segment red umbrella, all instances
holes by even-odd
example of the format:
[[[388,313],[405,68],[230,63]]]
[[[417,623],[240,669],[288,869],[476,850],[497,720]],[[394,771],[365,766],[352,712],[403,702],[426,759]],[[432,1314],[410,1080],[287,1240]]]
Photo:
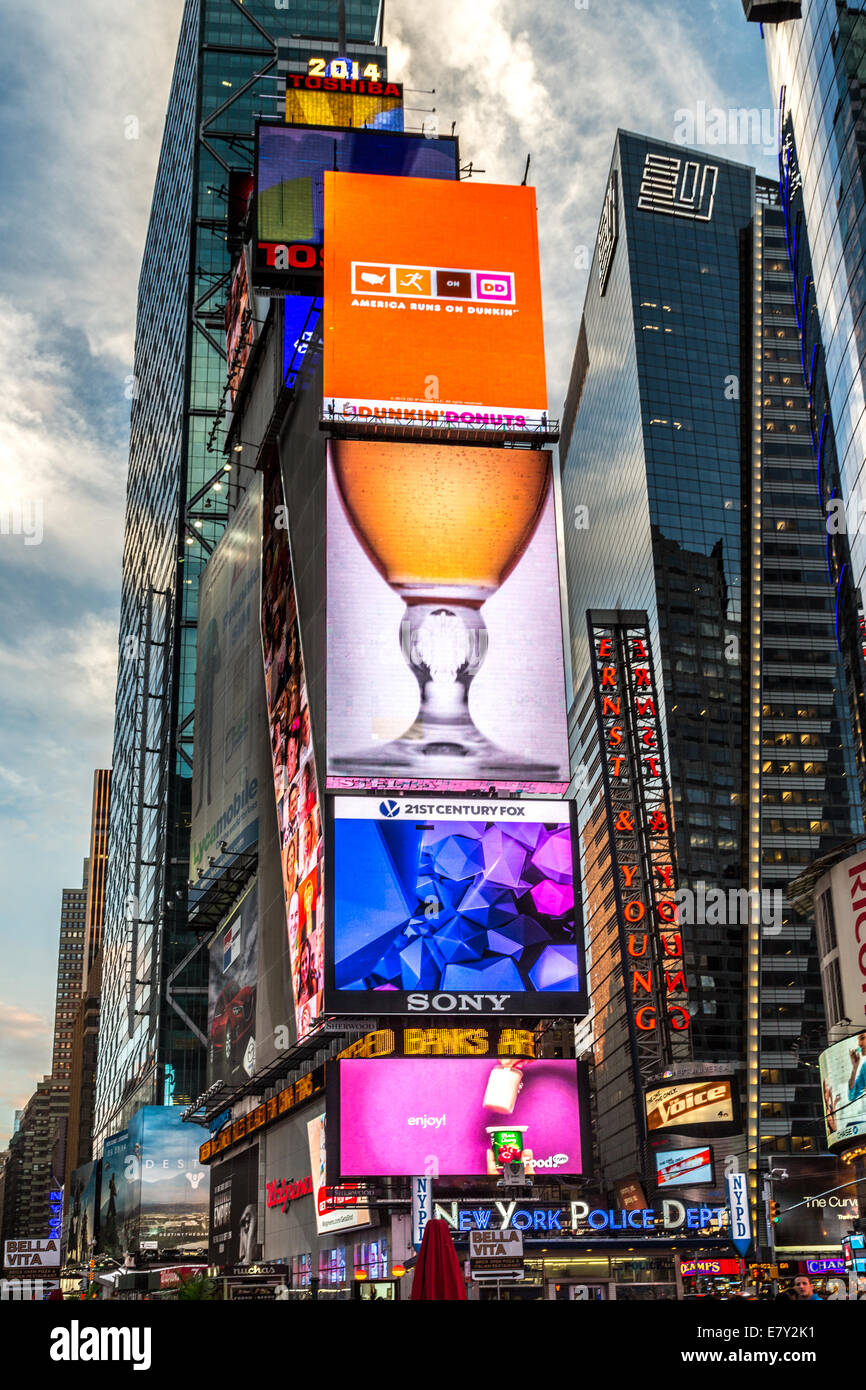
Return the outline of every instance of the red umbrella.
[[[416,1265],[411,1300],[466,1300],[467,1294],[457,1255],[447,1223],[441,1219],[431,1219],[426,1223],[422,1242]]]

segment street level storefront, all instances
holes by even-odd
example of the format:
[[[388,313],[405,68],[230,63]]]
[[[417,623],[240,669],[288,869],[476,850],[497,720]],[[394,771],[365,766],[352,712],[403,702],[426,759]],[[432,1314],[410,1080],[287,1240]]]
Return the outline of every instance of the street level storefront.
[[[740,1265],[727,1234],[727,1210],[717,1205],[695,1207],[670,1198],[646,1209],[627,1211],[601,1205],[601,1199],[554,1203],[531,1198],[479,1198],[475,1200],[462,1198],[434,1201],[434,1215],[448,1222],[460,1257],[467,1256],[470,1231],[516,1230],[522,1232],[524,1251],[523,1278],[497,1287],[472,1288],[471,1295],[481,1298],[611,1301],[679,1299],[688,1288],[681,1271],[682,1264],[699,1260]]]
[[[408,1241],[407,1202],[399,1214],[356,1183],[334,1192],[326,1187],[326,1122],[323,1101],[314,1094],[302,1108],[218,1151],[211,1164],[211,1266],[229,1281],[232,1298],[274,1296],[266,1290],[270,1281],[285,1283],[290,1299],[314,1297],[345,1299],[368,1294],[384,1301],[397,1301],[403,1285],[395,1273],[414,1252]],[[270,1277],[257,1288],[251,1273],[263,1267]]]

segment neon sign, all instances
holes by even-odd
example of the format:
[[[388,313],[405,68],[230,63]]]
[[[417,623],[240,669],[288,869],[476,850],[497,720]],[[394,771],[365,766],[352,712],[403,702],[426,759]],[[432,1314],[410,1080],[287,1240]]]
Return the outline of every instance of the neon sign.
[[[632,1233],[637,1231],[652,1232],[658,1231],[709,1232],[719,1235],[728,1223],[727,1209],[719,1206],[688,1207],[676,1200],[664,1200],[660,1207],[633,1211],[593,1208],[585,1201],[574,1201],[564,1206],[538,1204],[520,1206],[513,1200],[462,1206],[456,1202],[434,1204],[434,1216],[446,1221],[453,1231],[461,1233],[477,1230],[518,1230],[544,1237],[557,1234],[570,1235],[577,1233],[586,1235],[587,1231]]]
[[[657,687],[646,613],[590,612],[588,618],[598,728],[601,745],[609,839],[623,959],[626,970],[626,993],[633,1052],[643,1082],[653,1079],[670,1064],[690,1057],[688,994],[682,936],[678,926],[677,881],[672,816],[665,766]]]

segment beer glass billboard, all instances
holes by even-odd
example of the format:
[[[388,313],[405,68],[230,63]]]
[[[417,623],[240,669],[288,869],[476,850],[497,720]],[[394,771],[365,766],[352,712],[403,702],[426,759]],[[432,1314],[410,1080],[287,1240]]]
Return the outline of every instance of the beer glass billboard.
[[[569,803],[549,801],[379,799],[372,797],[334,797],[329,803],[330,865],[331,943],[327,954],[326,1011],[412,1014],[438,1023],[488,1015],[576,1016],[585,1011],[580,909],[576,901]]]
[[[547,399],[534,189],[414,178],[395,180],[377,174],[325,173],[325,412],[360,424],[384,420],[449,430],[522,431],[539,427],[546,418]]]
[[[544,449],[511,450],[451,445],[330,441],[327,514],[328,645],[327,656],[328,789],[425,787],[456,791],[489,788],[563,794],[569,781],[560,595],[550,457]]]

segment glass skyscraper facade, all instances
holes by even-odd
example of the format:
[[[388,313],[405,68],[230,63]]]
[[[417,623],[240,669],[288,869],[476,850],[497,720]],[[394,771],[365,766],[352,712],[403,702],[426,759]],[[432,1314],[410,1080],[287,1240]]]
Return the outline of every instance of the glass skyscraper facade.
[[[805,1093],[789,1048],[821,1013],[813,925],[768,898],[763,923],[733,907],[730,890],[782,889],[803,859],[851,835],[858,791],[843,709],[841,658],[835,642],[833,585],[812,554],[825,529],[816,491],[807,492],[804,458],[815,466],[778,193],[744,166],[619,132],[564,415],[560,453],[574,692],[569,728],[574,763],[587,769],[578,791],[594,1018],[601,1149],[609,1178],[635,1170],[640,1124],[631,1081],[625,994],[606,830],[586,622],[587,609],[647,611],[660,686],[675,823],[678,883],[695,894],[693,920],[684,919],[694,1061],[731,1064],[751,1107],[745,1125],[749,1150],[815,1141],[819,1131],[819,1088]],[[726,894],[722,916],[697,909],[702,891]],[[758,1015],[766,1036],[758,1045]]]
[[[230,172],[251,170],[255,116],[277,114],[277,42],[295,34],[336,41],[343,9],[347,42],[376,42],[381,32],[384,0],[292,0],[280,6],[263,0],[186,0],[139,283],[122,589],[104,941],[103,988],[95,1125],[95,1150],[143,1104],[185,1103],[201,1091],[204,1077],[204,980],[193,971],[173,978],[190,947],[186,924],[198,581],[226,521],[232,479],[221,451],[227,370],[224,340],[224,312],[230,264],[226,240]]]

